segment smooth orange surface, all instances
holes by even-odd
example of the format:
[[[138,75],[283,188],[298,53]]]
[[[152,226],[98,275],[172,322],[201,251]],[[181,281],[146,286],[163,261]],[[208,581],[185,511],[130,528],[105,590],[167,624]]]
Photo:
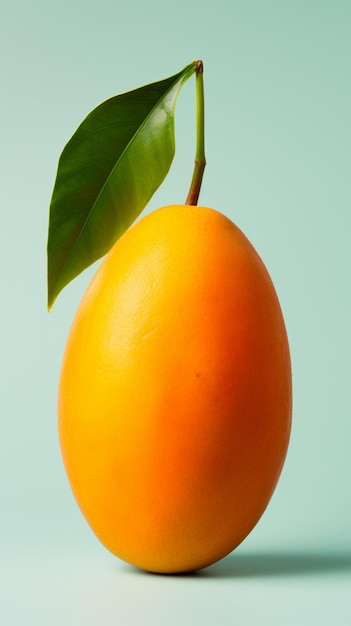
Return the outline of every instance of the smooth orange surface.
[[[197,569],[211,564],[233,550],[254,527],[268,503],[281,472],[288,444],[291,420],[291,373],[288,343],[280,306],[267,270],[246,237],[227,217],[207,207],[171,206],[152,212],[129,229],[102,262],[78,309],[66,346],[59,391],[59,434],[65,466],[77,502],[96,535],[111,552],[130,563],[147,570],[170,573]]]

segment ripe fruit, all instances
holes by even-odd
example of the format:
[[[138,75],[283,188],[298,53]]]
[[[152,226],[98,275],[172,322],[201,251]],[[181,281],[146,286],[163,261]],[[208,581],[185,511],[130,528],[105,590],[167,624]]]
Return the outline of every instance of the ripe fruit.
[[[268,503],[281,472],[288,444],[291,418],[291,375],[288,341],[279,303],[268,272],[247,238],[227,217],[207,207],[169,206],[152,212],[130,228],[118,241],[101,264],[78,309],[66,347],[59,389],[59,434],[65,466],[77,502],[96,535],[111,552],[130,563],[149,571],[169,573],[193,570],[207,566],[233,550],[254,527]]]

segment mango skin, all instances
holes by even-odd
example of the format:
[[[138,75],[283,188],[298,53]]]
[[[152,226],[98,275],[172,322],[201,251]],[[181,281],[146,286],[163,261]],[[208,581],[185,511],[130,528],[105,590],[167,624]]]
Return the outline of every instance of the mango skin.
[[[97,537],[114,555],[144,570],[161,573],[186,572],[206,567],[228,554],[249,534],[265,510],[279,478],[286,455],[291,427],[292,397],[291,365],[287,335],[277,295],[265,266],[244,234],[224,215],[210,208],[175,205],[156,210],[137,222],[121,237],[100,265],[78,309],[66,345],[59,387],[59,436],[65,468],[78,505]]]

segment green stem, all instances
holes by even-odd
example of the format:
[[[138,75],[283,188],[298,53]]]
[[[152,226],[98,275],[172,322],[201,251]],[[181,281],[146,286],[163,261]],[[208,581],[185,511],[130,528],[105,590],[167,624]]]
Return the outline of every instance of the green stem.
[[[204,129],[204,97],[203,74],[203,63],[199,59],[196,63],[196,147],[194,169],[192,178],[187,198],[185,204],[188,205],[197,205],[201,187],[204,171],[206,165],[205,152]]]

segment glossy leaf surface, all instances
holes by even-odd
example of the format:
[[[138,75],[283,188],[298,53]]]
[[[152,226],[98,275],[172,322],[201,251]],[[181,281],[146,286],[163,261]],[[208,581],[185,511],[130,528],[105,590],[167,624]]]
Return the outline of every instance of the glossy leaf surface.
[[[177,96],[183,84],[195,71],[196,65],[194,61],[177,74],[169,78],[111,98],[100,105],[87,116],[65,147],[60,158],[50,208],[48,247],[48,305],[50,309],[58,294],[70,281],[91,264],[105,254],[142,211],[167,174],[175,153],[174,113]]]

